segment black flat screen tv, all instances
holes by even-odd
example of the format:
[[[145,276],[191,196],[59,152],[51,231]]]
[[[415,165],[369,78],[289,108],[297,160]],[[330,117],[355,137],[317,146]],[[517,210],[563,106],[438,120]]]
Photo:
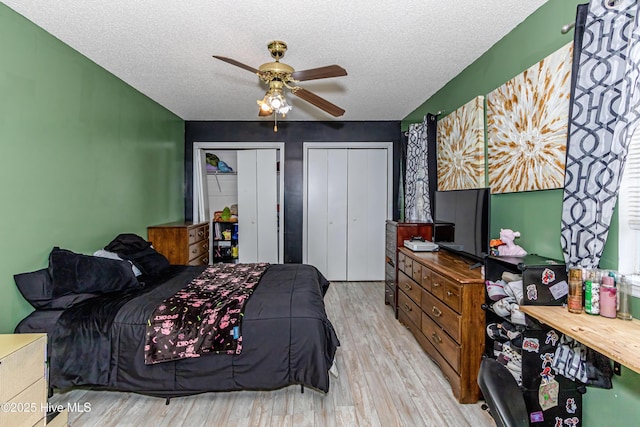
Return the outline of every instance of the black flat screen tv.
[[[434,198],[434,231],[433,242],[438,244],[440,248],[459,254],[465,257],[478,262],[483,260],[489,249],[490,205],[490,192],[489,188],[442,191],[436,191]]]

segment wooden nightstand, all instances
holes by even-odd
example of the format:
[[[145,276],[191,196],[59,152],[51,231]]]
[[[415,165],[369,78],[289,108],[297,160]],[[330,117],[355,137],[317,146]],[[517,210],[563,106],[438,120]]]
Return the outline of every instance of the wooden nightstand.
[[[39,425],[44,426],[47,406],[46,352],[46,334],[0,334],[0,406],[0,425],[6,426]]]
[[[50,421],[46,422],[47,400],[46,350],[47,339],[46,334],[37,334],[0,334],[0,426],[49,426],[60,427],[68,425],[68,413],[66,409],[55,416],[49,415]]]

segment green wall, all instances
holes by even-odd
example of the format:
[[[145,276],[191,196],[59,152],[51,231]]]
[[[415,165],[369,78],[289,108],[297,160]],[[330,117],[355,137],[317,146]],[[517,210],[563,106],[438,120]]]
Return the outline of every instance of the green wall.
[[[573,40],[573,30],[564,36],[560,31],[561,26],[575,21],[576,6],[587,1],[565,0],[550,0],[410,114],[402,121],[402,130],[408,129],[411,123],[421,122],[425,114],[443,111],[445,116],[479,95],[485,95],[566,44]],[[500,228],[509,228],[520,231],[522,235],[516,242],[530,252],[559,259],[563,257],[560,242],[560,226],[563,190],[553,190],[491,195],[491,236],[497,238]],[[583,399],[584,426],[634,425],[640,417],[640,375],[623,367],[622,376],[614,376],[614,388],[610,390],[589,388]],[[601,267],[616,269],[618,254],[618,221],[615,213],[608,241],[601,262]],[[633,309],[638,312],[640,304],[636,299]]]
[[[0,201],[0,333],[12,332],[19,320],[33,310],[18,292],[13,279],[14,274],[47,267],[48,255],[53,245],[83,253],[90,253],[104,246],[120,232],[133,232],[146,237],[146,225],[183,218],[184,121],[126,84],[4,5],[0,4]]]

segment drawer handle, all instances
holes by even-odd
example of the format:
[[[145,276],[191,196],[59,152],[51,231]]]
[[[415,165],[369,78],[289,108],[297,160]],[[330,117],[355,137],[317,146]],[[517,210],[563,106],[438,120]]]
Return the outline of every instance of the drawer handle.
[[[432,309],[432,313],[434,313],[436,317],[440,317],[442,314],[441,309],[440,311],[437,307],[433,306]]]
[[[203,264],[208,264],[209,260],[208,257],[204,257],[201,259]]]
[[[200,237],[204,236],[204,234],[203,230],[199,230],[198,232],[198,236]]]
[[[405,311],[410,312],[412,311],[412,308],[406,303],[404,303],[404,307]]]
[[[197,254],[198,252],[197,248],[195,248],[191,250],[192,254]]]
[[[433,283],[433,287],[437,287],[441,286],[439,283],[435,282]]]
[[[411,290],[412,288],[413,287],[409,284],[406,284],[405,282],[404,286],[404,290]]]
[[[433,341],[438,342],[436,343],[440,344],[442,343],[442,339],[434,332],[431,337],[432,337]]]
[[[446,292],[447,296],[451,296],[454,294],[450,291],[448,291]]]

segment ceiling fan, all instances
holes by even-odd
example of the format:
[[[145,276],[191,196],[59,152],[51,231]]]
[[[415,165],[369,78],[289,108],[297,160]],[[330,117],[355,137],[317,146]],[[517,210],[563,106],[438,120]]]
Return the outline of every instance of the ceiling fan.
[[[319,79],[343,76],[347,75],[346,70],[337,65],[332,65],[299,71],[295,71],[293,67],[280,61],[287,49],[286,42],[275,40],[268,44],[268,49],[275,61],[263,64],[257,69],[239,62],[234,59],[213,55],[213,57],[256,74],[264,83],[268,84],[269,89],[262,100],[258,100],[259,110],[259,116],[269,116],[273,114],[277,120],[277,113],[284,117],[291,109],[284,96],[283,87],[289,89],[294,95],[336,117],[342,116],[345,110],[309,91],[296,85],[298,82]],[[275,128],[277,132],[277,122]]]

